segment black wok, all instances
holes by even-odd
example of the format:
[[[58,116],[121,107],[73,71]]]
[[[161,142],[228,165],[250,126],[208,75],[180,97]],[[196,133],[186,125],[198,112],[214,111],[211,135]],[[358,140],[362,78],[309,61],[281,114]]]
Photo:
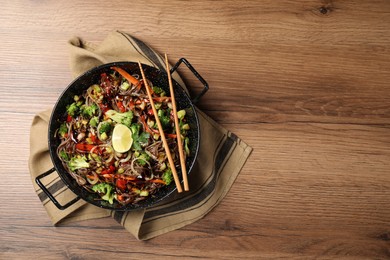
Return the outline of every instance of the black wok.
[[[36,182],[39,186],[59,209],[64,209],[73,204],[81,198],[87,202],[99,207],[114,210],[123,211],[127,211],[139,208],[149,207],[164,199],[168,198],[176,188],[175,183],[163,187],[155,194],[146,199],[135,204],[122,205],[115,201],[114,204],[110,204],[100,198],[98,194],[89,192],[78,184],[74,178],[69,174],[58,157],[56,151],[59,144],[59,139],[54,136],[61,123],[62,118],[66,112],[66,106],[72,102],[74,95],[80,95],[91,85],[99,81],[101,73],[110,71],[110,67],[114,66],[122,68],[129,72],[140,74],[138,63],[130,62],[113,62],[115,63],[104,64],[94,68],[86,72],[73,81],[63,92],[55,105],[50,119],[48,133],[48,146],[50,154],[54,167],[46,172],[36,177]],[[186,59],[182,58],[176,64],[170,71],[171,74],[178,68],[181,63],[185,64],[202,83],[204,87],[200,93],[192,100],[182,87],[175,81],[173,80],[176,101],[178,110],[185,109],[187,118],[190,128],[188,135],[190,139],[190,155],[186,161],[187,172],[190,174],[198,153],[200,137],[200,131],[198,118],[195,109],[194,105],[199,99],[208,89],[208,84],[197,72]],[[41,179],[55,171],[56,171],[68,188],[75,193],[76,198],[62,206],[49,191],[42,182]],[[162,88],[169,94],[169,86],[166,72],[144,64],[142,64],[147,79],[156,85]],[[180,168],[178,169],[179,177],[181,174]]]

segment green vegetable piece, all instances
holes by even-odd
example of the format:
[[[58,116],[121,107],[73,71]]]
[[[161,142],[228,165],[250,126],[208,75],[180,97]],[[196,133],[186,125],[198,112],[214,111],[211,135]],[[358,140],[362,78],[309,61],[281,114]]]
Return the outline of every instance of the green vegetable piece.
[[[187,136],[184,141],[184,149],[187,156],[191,155],[190,154],[189,143],[189,139]]]
[[[106,201],[107,201],[111,204],[113,204],[113,201],[115,197],[115,195],[113,192],[113,188],[110,184],[106,183],[98,183],[100,184],[95,184],[92,188],[93,191],[97,192],[101,195],[104,194],[101,198]]]
[[[168,185],[172,182],[173,178],[172,170],[169,168],[163,173],[162,180],[166,183],[164,184]]]
[[[107,140],[108,136],[106,132],[104,132],[100,135],[100,139],[103,141]]]
[[[94,153],[89,153],[88,156],[90,160],[93,160],[99,163],[103,162],[102,161],[101,158],[98,154]]]
[[[125,91],[129,89],[130,85],[127,81],[124,81],[120,86],[121,89]]]
[[[150,134],[146,132],[141,132],[140,134],[140,128],[141,126],[142,125],[134,123],[136,124],[132,124],[130,128],[132,132],[132,136],[133,140],[132,148],[136,151],[138,151],[142,150],[142,147],[148,144],[148,139],[149,141]]]
[[[152,87],[154,93],[161,96],[161,97],[166,95],[166,93],[162,88],[155,86]]]
[[[68,128],[66,124],[67,123],[62,123],[64,124],[61,124],[59,128],[58,133],[61,137],[64,137],[66,133],[67,135],[68,131]]]
[[[170,127],[171,123],[170,125],[170,119],[169,115],[166,115],[165,111],[161,109],[159,110],[158,111],[158,116],[160,120],[162,126],[164,130]]]
[[[185,124],[180,128],[183,130],[189,130],[190,128],[189,124]]]
[[[87,160],[85,156],[79,156],[81,157],[76,156],[74,157],[72,157],[68,163],[68,166],[71,171],[75,171],[77,169],[84,168],[88,168],[89,166],[89,162],[88,164]]]
[[[68,105],[66,109],[67,109],[67,113],[71,116],[74,117],[77,115],[78,115],[79,111],[79,107],[77,106],[76,102],[71,103],[73,104]]]
[[[106,121],[102,121],[104,122],[99,123],[98,130],[99,128],[99,134],[103,134],[104,133],[108,134],[111,131],[112,127],[110,123]]]
[[[177,115],[178,119],[182,120],[182,118],[183,120],[186,114],[186,111],[184,109],[179,111],[178,110]]]
[[[92,127],[97,127],[99,123],[99,118],[96,116],[95,116],[91,118],[89,122],[89,125]]]
[[[59,152],[59,156],[65,161],[69,161],[69,157],[67,153],[66,152],[62,150],[62,151]]]
[[[149,195],[149,192],[146,190],[141,190],[139,194],[141,196],[145,197]]]
[[[160,170],[161,171],[165,170],[167,166],[166,167],[166,163],[162,162],[164,163],[161,163],[159,171]]]
[[[100,93],[102,91],[99,85],[97,84],[95,84],[91,87],[93,87],[93,91],[97,93]]]
[[[102,195],[102,199],[107,201],[111,204],[113,204],[113,201],[115,197],[115,194],[107,194],[103,196]]]
[[[150,156],[148,154],[144,153],[142,153],[138,158],[138,163],[143,166],[145,166],[148,161],[150,160]]]
[[[133,137],[136,136],[140,135],[139,134],[139,132],[141,125],[139,124],[135,123],[131,125],[130,130],[132,131]]]
[[[139,135],[138,140],[138,141],[142,147],[143,146],[146,145],[148,142],[148,140],[150,136],[150,134],[146,132],[143,132]]]
[[[87,118],[91,118],[96,112],[98,110],[98,106],[94,103],[93,104],[89,106],[85,105],[85,104],[80,107],[80,109],[81,115],[82,115]]]
[[[108,110],[106,113],[107,116],[116,122],[119,123],[123,124],[130,128],[132,119],[133,119],[133,115],[132,111],[128,111],[123,113],[118,112],[114,110]]]

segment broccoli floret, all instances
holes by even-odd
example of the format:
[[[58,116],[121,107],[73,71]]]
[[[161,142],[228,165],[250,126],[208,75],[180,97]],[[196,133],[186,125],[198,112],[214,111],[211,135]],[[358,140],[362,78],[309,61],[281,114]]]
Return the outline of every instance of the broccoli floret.
[[[76,156],[74,157],[72,157],[68,163],[68,166],[71,171],[75,171],[77,169],[84,168],[88,168],[89,166],[89,162],[88,164],[87,160],[85,156],[79,156],[81,157]]]
[[[160,120],[162,126],[164,130],[170,127],[170,117],[163,111],[165,110],[160,109],[158,112],[158,116]]]
[[[89,122],[89,125],[92,127],[97,127],[99,123],[99,119],[96,115],[95,117],[92,117]]]
[[[99,133],[102,134],[104,133],[109,134],[110,130],[111,132],[112,126],[110,123],[111,122],[104,121],[100,123],[98,129],[99,129]]]
[[[58,133],[61,137],[63,137],[68,133],[68,129],[66,123],[62,123],[64,124],[61,124],[59,128]]]
[[[168,185],[172,182],[173,178],[172,170],[169,168],[163,173],[162,178],[163,182],[164,181],[166,185]]]
[[[152,88],[154,93],[161,96],[165,96],[166,94],[166,93],[163,89],[159,87],[153,86]]]
[[[96,112],[98,110],[98,106],[94,103],[93,104],[89,106],[85,105],[85,104],[80,107],[80,111],[83,116],[87,118],[91,118]]]
[[[123,113],[118,112],[114,110],[108,110],[106,113],[107,116],[116,122],[119,123],[123,124],[130,128],[132,119],[133,119],[133,115],[132,111],[128,111]]]
[[[139,124],[132,124],[130,128],[132,132],[133,143],[132,146],[135,151],[139,151],[142,150],[142,146],[145,146],[148,142],[148,140],[150,136],[150,134],[146,132],[139,133],[141,125]]]
[[[76,102],[71,103],[73,104],[68,105],[66,109],[67,109],[67,112],[70,116],[75,117],[79,112],[79,107],[76,103]]]
[[[95,184],[92,188],[93,191],[97,192],[101,195],[104,194],[101,198],[106,201],[107,201],[111,204],[113,204],[113,200],[115,196],[115,195],[113,192],[112,194],[113,188],[110,184],[106,183],[98,183],[100,184]]]
[[[150,160],[150,156],[149,155],[145,153],[141,153],[139,157],[138,155],[138,163],[143,166],[145,166],[146,163]]]

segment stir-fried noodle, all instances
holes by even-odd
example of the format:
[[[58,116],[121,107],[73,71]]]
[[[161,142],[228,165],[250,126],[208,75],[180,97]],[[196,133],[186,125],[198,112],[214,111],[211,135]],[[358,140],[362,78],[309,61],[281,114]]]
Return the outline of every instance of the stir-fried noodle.
[[[56,134],[61,142],[57,149],[57,153],[67,171],[79,184],[89,191],[98,193],[101,199],[111,204],[116,201],[124,205],[129,204],[134,204],[154,194],[162,187],[171,183],[172,179],[172,173],[164,150],[151,106],[142,81],[138,75],[123,74],[121,70],[115,67],[108,73],[102,73],[99,81],[90,86],[81,96],[74,96],[74,101],[67,106],[67,111]],[[153,97],[171,152],[175,165],[179,166],[179,160],[173,116],[171,110],[171,98],[166,96],[165,91],[157,86],[153,86],[152,82],[148,82],[153,92]],[[123,125],[130,129],[131,142],[130,150],[118,152],[113,145],[113,131],[118,124]],[[178,113],[183,144],[187,157],[189,154],[187,132],[190,126],[186,123],[185,111],[181,109]]]

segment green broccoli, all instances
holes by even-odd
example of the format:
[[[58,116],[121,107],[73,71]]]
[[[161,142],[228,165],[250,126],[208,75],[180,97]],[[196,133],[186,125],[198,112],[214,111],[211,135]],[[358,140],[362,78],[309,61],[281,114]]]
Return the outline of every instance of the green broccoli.
[[[132,111],[121,113],[114,110],[108,110],[106,113],[107,116],[116,122],[119,123],[123,124],[130,128],[132,119],[133,119],[133,115]]]
[[[62,123],[64,124],[61,124],[59,128],[58,133],[61,137],[64,137],[68,132],[68,128],[66,124],[67,123]]]
[[[155,86],[153,86],[152,89],[154,93],[161,96],[162,97],[166,95],[166,93],[162,88]]]
[[[68,105],[66,109],[67,109],[67,112],[70,116],[75,117],[77,114],[78,116],[79,111],[79,107],[76,103],[76,102],[71,103],[73,104]]]
[[[150,136],[150,134],[146,132],[139,133],[141,125],[134,123],[136,124],[132,124],[130,128],[132,132],[133,143],[132,146],[136,152],[142,150],[142,146],[145,146],[148,142],[148,140]]]
[[[138,163],[143,166],[145,166],[148,161],[150,160],[150,156],[149,155],[145,153],[141,153],[137,158],[138,159]]]
[[[160,120],[162,126],[164,130],[170,127],[171,126],[170,119],[169,115],[165,115],[167,114],[163,111],[165,110],[160,109],[159,111],[158,109],[158,116]]]
[[[89,162],[88,164],[87,160],[85,156],[79,156],[81,157],[76,156],[74,157],[72,157],[68,163],[68,166],[71,171],[75,171],[77,169],[84,168],[88,168],[89,166]]]
[[[99,123],[99,117],[95,116],[91,118],[89,122],[89,125],[92,127],[97,127]]]
[[[115,196],[115,195],[113,192],[113,188],[110,184],[106,183],[98,183],[100,184],[95,184],[92,188],[93,191],[97,192],[101,195],[104,194],[101,198],[106,201],[107,201],[111,204],[113,204],[113,200]]]
[[[99,133],[102,134],[104,133],[109,134],[110,130],[111,132],[112,127],[111,123],[107,121],[104,121],[100,123],[98,129],[99,129]]]
[[[98,106],[94,103],[93,104],[89,106],[85,105],[85,104],[80,107],[80,109],[81,115],[82,115],[87,118],[91,118],[96,112],[98,110]]]
[[[172,170],[169,168],[163,173],[162,178],[163,182],[164,181],[166,185],[168,185],[172,182],[173,178]]]

